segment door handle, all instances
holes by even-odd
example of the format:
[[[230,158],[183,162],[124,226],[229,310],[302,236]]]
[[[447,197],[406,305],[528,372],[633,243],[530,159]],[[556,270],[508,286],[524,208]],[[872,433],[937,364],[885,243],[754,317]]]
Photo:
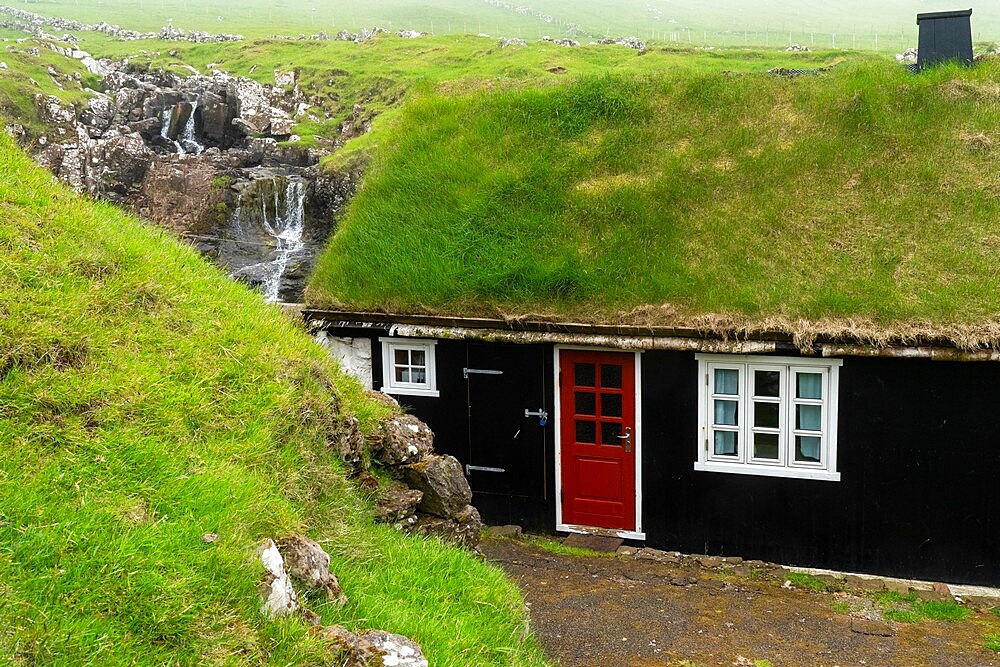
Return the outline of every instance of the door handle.
[[[615,436],[618,438],[625,440],[625,452],[630,454],[631,450],[631,427],[626,427],[624,435]]]

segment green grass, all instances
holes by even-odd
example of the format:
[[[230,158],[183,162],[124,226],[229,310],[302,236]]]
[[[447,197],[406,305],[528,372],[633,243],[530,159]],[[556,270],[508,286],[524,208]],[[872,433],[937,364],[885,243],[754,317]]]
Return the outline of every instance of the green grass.
[[[66,16],[92,22],[103,20],[153,32],[173,18],[173,26],[260,36],[272,33],[298,34],[378,25],[397,29],[403,27],[444,34],[485,32],[536,39],[545,34],[560,36],[572,26],[578,26],[584,41],[598,35],[637,35],[643,38],[720,47],[755,45],[785,46],[790,41],[820,48],[832,47],[898,50],[916,43],[915,13],[928,9],[918,0],[895,0],[874,5],[857,0],[835,3],[806,0],[790,6],[785,3],[726,2],[710,3],[683,0],[667,3],[642,0],[619,0],[612,10],[605,0],[536,0],[528,5],[532,11],[552,16],[550,23],[533,15],[495,7],[480,0],[432,0],[418,4],[401,0],[375,0],[362,4],[338,0],[323,3],[220,0],[209,5],[176,0],[102,0],[97,3],[80,3],[75,0],[50,0],[44,3],[29,3],[17,5],[41,14]],[[1000,40],[1000,12],[988,5],[975,8],[972,31],[976,40]]]
[[[681,324],[712,312],[740,321],[868,319],[883,327],[918,321],[941,327],[968,328],[994,318],[1000,307],[996,262],[1000,259],[1000,242],[994,232],[1000,201],[988,194],[998,183],[991,166],[1000,117],[995,101],[1000,65],[993,61],[971,69],[942,67],[916,77],[886,59],[855,58],[824,75],[785,79],[768,76],[752,54],[712,57],[687,53],[688,61],[652,74],[638,70],[572,78],[564,84],[456,95],[429,92],[411,100],[378,139],[379,149],[362,186],[311,280],[308,296],[314,305],[410,311],[422,309],[464,314],[529,313],[607,320],[651,304],[658,307],[650,317]]]
[[[984,648],[988,650],[1000,653],[1000,634],[986,634],[984,641]]]
[[[788,575],[788,579],[797,587],[821,592],[827,592],[827,584],[823,581],[814,576],[805,573],[793,572]]]
[[[79,83],[64,81],[63,76],[80,75],[84,84],[97,84],[79,61],[66,58],[42,46],[37,41],[33,40],[16,46],[18,53],[0,51],[0,60],[8,64],[8,69],[0,69],[0,118],[15,119],[33,133],[38,134],[47,129],[38,121],[34,99],[36,94],[55,95],[68,104],[85,105],[88,96]],[[48,73],[49,66],[55,68],[59,75],[59,83],[63,88],[59,88]],[[40,56],[35,56],[22,52],[28,48],[39,48]]]
[[[882,609],[886,619],[894,621],[909,623],[915,623],[926,619],[947,622],[960,622],[968,618],[971,612],[968,608],[961,606],[952,600],[940,601],[921,601],[915,593],[903,594],[892,591],[871,591],[866,594]]]
[[[840,600],[842,601],[833,601],[832,606],[834,612],[841,615],[850,613],[851,609],[851,606],[849,602]]]
[[[612,552],[602,552],[584,548],[568,546],[560,541],[534,535],[525,535],[522,539],[524,542],[554,554],[573,557],[602,558],[613,558],[617,555]]]
[[[522,644],[523,602],[515,587],[499,571],[458,550],[371,524],[371,504],[352,489],[327,441],[342,431],[341,412],[355,415],[370,431],[387,409],[371,401],[300,328],[255,294],[230,281],[191,250],[107,204],[89,202],[66,191],[0,135],[0,443],[0,619],[0,662],[19,664],[317,664],[332,658],[299,620],[271,623],[261,618],[256,585],[263,571],[253,549],[265,537],[303,531],[324,544],[351,602],[342,610],[306,597],[325,622],[356,628],[377,627],[410,635],[424,647],[433,665],[542,665],[544,660],[531,638]],[[207,531],[221,536],[213,545],[200,540]]]

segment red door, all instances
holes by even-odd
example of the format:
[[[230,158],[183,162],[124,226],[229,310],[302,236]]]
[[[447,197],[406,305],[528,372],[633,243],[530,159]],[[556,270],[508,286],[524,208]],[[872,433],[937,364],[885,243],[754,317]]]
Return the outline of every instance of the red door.
[[[624,530],[635,530],[635,354],[562,350],[560,354],[560,428],[562,500],[562,519],[565,524]]]

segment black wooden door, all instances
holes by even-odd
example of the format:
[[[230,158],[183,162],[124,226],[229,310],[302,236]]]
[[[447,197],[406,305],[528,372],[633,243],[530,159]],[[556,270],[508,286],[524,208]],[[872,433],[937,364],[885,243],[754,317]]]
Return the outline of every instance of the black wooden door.
[[[468,392],[469,450],[467,461],[467,477],[474,493],[539,498],[546,497],[546,438],[552,427],[545,418],[550,408],[545,402],[545,355],[552,352],[541,346],[479,344],[469,343],[466,372]]]

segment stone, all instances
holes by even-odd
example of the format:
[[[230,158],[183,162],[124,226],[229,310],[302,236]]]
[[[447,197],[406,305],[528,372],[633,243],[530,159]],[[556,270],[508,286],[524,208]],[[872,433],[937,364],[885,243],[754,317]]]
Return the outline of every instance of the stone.
[[[718,557],[700,555],[695,557],[695,559],[702,568],[718,568],[723,564],[723,560]]]
[[[523,535],[523,530],[521,526],[517,525],[504,525],[500,526],[490,526],[489,531],[492,536],[513,539],[520,539]]]
[[[265,569],[265,574],[259,586],[259,591],[262,600],[261,611],[263,615],[269,619],[289,616],[297,612],[299,608],[297,595],[289,577],[285,570],[283,558],[273,540],[266,539],[259,550],[261,561]]]
[[[428,426],[413,415],[406,414],[391,417],[380,424],[375,440],[371,444],[372,453],[376,460],[387,466],[395,466],[416,463],[422,460],[434,451],[433,443],[434,435]]]
[[[369,630],[359,635],[359,648],[362,654],[366,656],[368,661],[364,664],[371,666],[382,665],[386,667],[428,667],[428,661],[424,655],[420,646],[411,640],[404,636],[379,630]]]
[[[211,543],[218,542],[220,538],[217,534],[209,532],[204,534],[201,538],[204,543]]]
[[[870,578],[853,575],[845,575],[844,580],[845,585],[852,590],[884,590],[884,584],[882,580],[876,577]]]
[[[932,586],[932,590],[937,593],[947,596],[949,598],[953,598],[954,596],[949,586],[943,583],[939,582],[935,582]]]
[[[905,595],[909,594],[910,588],[906,582],[895,579],[885,579],[883,583],[885,590],[898,593]]]
[[[428,536],[436,536],[445,542],[470,549],[475,548],[481,540],[482,524],[478,510],[471,505],[467,505],[463,511],[459,512],[452,518],[443,518],[438,516],[423,514],[417,514],[415,523],[406,530],[412,533]]]
[[[295,123],[294,119],[283,117],[272,117],[270,124],[270,133],[274,136],[291,136]]]
[[[895,634],[892,628],[887,622],[865,618],[851,617],[851,630],[856,633],[871,636],[890,637]]]
[[[923,601],[952,601],[954,598],[947,586],[942,585],[947,593],[936,588],[930,590],[910,588],[909,592],[913,593],[917,598]]]
[[[297,86],[298,82],[298,74],[296,70],[283,71],[275,69],[274,74],[275,86],[281,88],[293,88]]]
[[[743,563],[743,558],[736,556],[732,556],[728,557],[723,557],[723,562],[729,565],[738,565]]]
[[[419,645],[404,636],[377,630],[367,630],[358,635],[341,626],[326,626],[310,630],[338,651],[339,657],[337,664],[341,667],[428,667],[428,662]]]
[[[362,470],[364,466],[363,452],[364,448],[364,437],[361,432],[359,422],[356,417],[348,415],[339,415],[331,427],[327,429],[327,445],[335,451],[344,463],[348,476],[353,476]]]
[[[229,141],[232,130],[232,126],[229,108],[224,96],[211,91],[205,91],[199,99],[199,108],[201,112],[202,124],[202,135],[206,140],[220,144],[225,144]]]
[[[412,488],[419,489],[424,494],[418,508],[422,512],[445,518],[452,518],[462,513],[472,500],[472,493],[458,460],[451,456],[432,455],[419,462],[402,467],[404,481]]]
[[[382,488],[376,500],[376,511],[375,518],[377,522],[393,524],[404,522],[416,514],[416,509],[423,496],[423,492],[415,489],[410,489],[400,482],[395,482]]]
[[[343,607],[348,601],[335,574],[330,571],[330,557],[320,545],[308,537],[293,535],[278,541],[277,548],[284,560],[285,571],[306,588],[325,592],[327,599],[335,602],[338,606]]]

